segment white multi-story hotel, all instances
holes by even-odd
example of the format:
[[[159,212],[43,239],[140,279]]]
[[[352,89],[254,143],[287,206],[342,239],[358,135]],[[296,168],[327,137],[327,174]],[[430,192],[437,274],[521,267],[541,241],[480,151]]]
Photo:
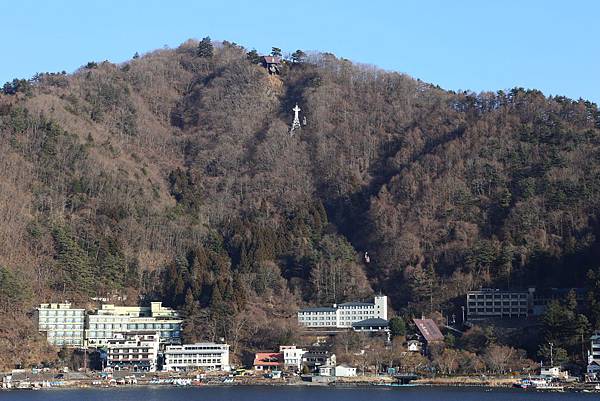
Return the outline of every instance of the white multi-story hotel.
[[[117,306],[110,304],[103,304],[101,308],[86,315],[84,308],[72,308],[70,303],[54,303],[42,304],[36,310],[38,327],[38,331],[46,333],[47,339],[50,344],[59,346],[82,347],[106,347],[109,339],[113,339],[115,333],[138,332],[157,333],[161,343],[170,344],[179,344],[181,340],[181,327],[183,321],[176,310],[162,306],[162,302],[152,302],[150,306],[141,307],[137,306]]]
[[[387,320],[387,296],[381,295],[375,297],[373,303],[357,302],[350,302],[339,304],[335,304],[331,307],[315,307],[305,308],[298,311],[298,322],[306,327],[323,328],[329,327],[342,328],[351,328],[353,323],[360,322],[369,319],[380,319]]]
[[[159,336],[157,332],[153,333],[147,332],[136,332],[132,331],[130,332],[114,333],[112,338],[108,340],[106,344],[107,352],[107,362],[110,367],[119,369],[125,368],[148,371],[156,371],[157,365],[159,345]]]
[[[114,333],[119,332],[138,332],[159,333],[160,343],[175,344],[180,343],[182,319],[179,318],[178,312],[170,308],[164,307],[161,302],[152,302],[149,307],[129,306],[117,306],[110,304],[105,304],[93,314],[89,314],[87,320],[87,327],[85,331],[86,342],[87,346],[96,347],[106,346],[109,340],[113,338]]]
[[[47,341],[51,344],[59,346],[64,346],[79,347],[84,345],[84,324],[85,310],[78,308],[72,308],[70,303],[49,303],[47,304],[42,304],[36,310],[38,325],[38,331],[46,333]]]
[[[173,345],[167,346],[164,352],[164,363],[163,370],[172,371],[185,371],[202,369],[205,370],[219,370],[230,371],[229,358],[229,344],[203,343],[197,343],[195,344]]]

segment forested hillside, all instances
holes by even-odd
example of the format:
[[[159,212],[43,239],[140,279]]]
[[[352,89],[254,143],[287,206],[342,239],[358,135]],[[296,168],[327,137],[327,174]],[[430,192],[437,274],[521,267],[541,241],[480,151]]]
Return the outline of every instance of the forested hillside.
[[[585,280],[588,273],[600,278],[600,113],[594,103],[560,97],[547,98],[539,91],[518,89],[494,93],[454,93],[395,72],[388,72],[325,54],[298,54],[274,76],[255,62],[256,54],[226,41],[213,47],[207,42],[188,41],[176,49],[157,50],[119,65],[92,61],[73,74],[40,73],[31,80],[6,83],[0,99],[0,315],[0,352],[23,364],[46,358],[51,352],[25,317],[38,302],[69,299],[82,305],[91,304],[91,297],[126,298],[129,304],[161,298],[168,305],[182,308],[187,316],[186,335],[189,339],[226,337],[235,351],[240,342],[260,349],[295,336],[295,311],[298,306],[365,298],[380,290],[390,296],[394,310],[407,315],[446,309],[467,290],[489,285],[504,288],[590,286],[592,302],[600,293],[598,280]],[[297,103],[307,124],[290,136],[291,108]],[[592,325],[600,323],[591,312]],[[370,264],[362,257],[368,251]]]

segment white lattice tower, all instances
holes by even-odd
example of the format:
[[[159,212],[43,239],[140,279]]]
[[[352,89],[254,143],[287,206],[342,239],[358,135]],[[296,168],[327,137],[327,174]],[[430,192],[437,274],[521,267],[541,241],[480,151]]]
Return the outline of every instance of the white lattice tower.
[[[290,133],[293,133],[294,130],[302,128],[301,127],[299,116],[299,113],[301,110],[297,104],[296,104],[294,108],[292,109],[294,112],[294,118],[291,129],[290,128]]]

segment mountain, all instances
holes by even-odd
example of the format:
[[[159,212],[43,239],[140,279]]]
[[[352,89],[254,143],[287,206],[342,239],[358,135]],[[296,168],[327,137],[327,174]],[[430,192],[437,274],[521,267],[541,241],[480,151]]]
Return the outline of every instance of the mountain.
[[[451,92],[402,74],[356,64],[329,54],[297,54],[272,75],[256,61],[256,54],[229,42],[206,46],[206,42],[188,41],[176,49],[161,49],[121,64],[91,62],[74,73],[40,73],[30,80],[16,80],[4,86],[0,107],[0,312],[12,322],[0,330],[0,351],[19,349],[12,361],[37,361],[50,352],[26,316],[39,301],[70,299],[85,305],[95,296],[136,302],[162,298],[166,304],[182,308],[188,317],[187,338],[234,337],[259,348],[294,335],[294,311],[298,305],[330,303],[369,297],[375,290],[389,294],[394,310],[405,315],[452,308],[468,289],[480,287],[586,287],[586,274],[599,270],[600,112],[595,104],[518,88],[494,93]],[[298,104],[307,124],[290,134],[294,106]]]

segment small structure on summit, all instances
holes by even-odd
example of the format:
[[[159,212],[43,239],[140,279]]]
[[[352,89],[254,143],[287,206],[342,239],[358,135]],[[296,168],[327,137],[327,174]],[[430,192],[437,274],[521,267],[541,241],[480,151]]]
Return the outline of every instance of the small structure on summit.
[[[290,131],[290,135],[293,135],[294,130],[302,128],[301,127],[299,116],[299,113],[301,110],[297,104],[296,104],[294,108],[292,109],[294,112],[294,118]]]
[[[279,69],[281,64],[281,57],[277,56],[263,56],[261,60],[261,65],[272,75],[274,74],[279,75],[280,71]]]

